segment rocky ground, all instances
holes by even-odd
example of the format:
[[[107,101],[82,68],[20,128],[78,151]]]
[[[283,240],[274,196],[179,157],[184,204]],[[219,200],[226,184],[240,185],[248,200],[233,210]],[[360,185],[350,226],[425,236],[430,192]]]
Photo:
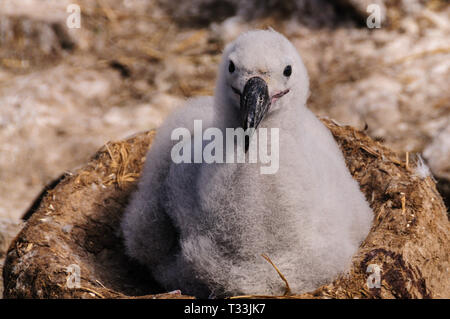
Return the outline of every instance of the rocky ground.
[[[445,0],[426,1],[414,0],[378,1],[349,0],[333,1],[299,0],[293,1],[273,0],[240,2],[235,0],[193,0],[180,3],[166,0],[78,0],[81,10],[81,29],[70,29],[66,27],[67,6],[73,1],[29,0],[19,5],[13,0],[1,0],[0,5],[0,261],[11,238],[20,228],[19,220],[43,186],[61,174],[82,164],[107,141],[120,139],[139,131],[157,127],[168,113],[189,97],[213,93],[217,65],[224,45],[245,30],[270,26],[286,35],[299,50],[310,74],[311,82],[310,108],[320,115],[330,117],[341,123],[366,129],[371,136],[383,141],[402,155],[421,153],[437,179],[444,196],[450,197],[450,71],[450,8]],[[380,29],[368,29],[365,23],[367,3],[379,3],[383,20]]]

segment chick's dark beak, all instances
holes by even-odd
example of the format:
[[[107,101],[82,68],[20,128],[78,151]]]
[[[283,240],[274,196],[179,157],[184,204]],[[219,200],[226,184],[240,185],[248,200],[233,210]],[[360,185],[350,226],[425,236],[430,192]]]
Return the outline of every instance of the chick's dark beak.
[[[251,77],[246,83],[240,98],[240,106],[241,124],[243,129],[246,130],[250,128],[256,129],[266,114],[269,109],[271,102],[270,96],[269,95],[267,83],[263,79],[259,77]]]

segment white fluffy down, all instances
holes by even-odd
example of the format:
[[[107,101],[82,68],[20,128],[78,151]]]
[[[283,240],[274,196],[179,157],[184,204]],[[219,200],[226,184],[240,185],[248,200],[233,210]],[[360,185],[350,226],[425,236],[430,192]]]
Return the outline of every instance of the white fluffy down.
[[[352,257],[370,230],[373,214],[358,185],[347,169],[342,153],[329,131],[305,106],[310,84],[302,61],[293,45],[283,36],[273,30],[245,32],[225,49],[216,86],[215,96],[190,100],[162,125],[148,154],[138,189],[133,195],[124,215],[122,228],[127,254],[148,266],[156,280],[167,290],[179,289],[184,293],[201,297],[246,294],[283,294],[285,286],[274,269],[260,254],[266,254],[286,277],[293,293],[302,293],[329,282],[348,269]],[[290,92],[275,102],[259,127],[280,128],[280,160],[278,173],[270,175],[260,175],[259,164],[174,164],[170,158],[171,148],[176,142],[170,139],[172,129],[183,126],[193,131],[193,119],[202,119],[204,130],[207,126],[222,128],[239,126],[239,100],[231,89],[231,85],[241,90],[248,78],[257,75],[263,77],[269,85],[269,94],[289,88]],[[292,74],[289,78],[282,74],[286,65],[292,65]],[[231,58],[236,66],[236,71],[231,75],[227,68]]]

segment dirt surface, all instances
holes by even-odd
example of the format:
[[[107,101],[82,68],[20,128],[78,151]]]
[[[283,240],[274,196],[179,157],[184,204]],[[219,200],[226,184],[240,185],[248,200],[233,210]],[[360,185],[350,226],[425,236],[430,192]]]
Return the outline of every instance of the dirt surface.
[[[21,228],[23,223],[19,221],[15,221],[5,218],[0,217],[0,300],[3,296],[3,280],[2,271],[4,262],[6,255],[7,250],[13,238],[14,238]]]
[[[86,166],[68,175],[48,192],[10,247],[4,267],[5,296],[9,298],[121,298],[132,297],[153,298],[182,298],[189,297],[177,294],[165,294],[152,280],[149,272],[131,261],[125,256],[119,229],[120,220],[129,195],[134,189],[148,149],[154,135],[154,131],[142,134],[123,142],[109,143],[98,152]],[[388,149],[364,134],[349,127],[341,127],[328,120],[326,122],[342,149],[351,173],[359,183],[375,214],[375,222],[368,236],[356,254],[349,274],[313,292],[293,297],[305,298],[449,298],[450,226],[448,222],[445,207],[430,176],[418,175],[414,163],[406,164]],[[369,264],[377,264],[382,270],[380,288],[368,288],[366,284],[368,275],[366,271]],[[67,285],[70,274],[67,268],[76,264],[80,270],[80,286],[72,288]]]

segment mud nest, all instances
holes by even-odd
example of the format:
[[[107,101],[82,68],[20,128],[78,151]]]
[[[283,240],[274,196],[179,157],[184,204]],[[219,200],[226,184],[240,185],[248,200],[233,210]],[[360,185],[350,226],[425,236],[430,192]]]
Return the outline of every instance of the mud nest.
[[[110,142],[98,151],[89,163],[75,172],[66,174],[43,192],[43,196],[37,201],[28,214],[29,219],[8,250],[3,272],[6,298],[186,298],[190,296],[166,293],[155,283],[147,270],[125,257],[119,230],[119,223],[130,194],[136,187],[136,183],[155,132],[140,133],[126,141]],[[417,174],[414,163],[406,163],[390,150],[361,132],[349,127],[340,126],[329,120],[322,120],[332,132],[344,153],[348,167],[364,193],[375,214],[373,228],[355,256],[349,274],[338,278],[332,283],[321,287],[315,291],[296,296],[274,297],[283,298],[450,298],[450,225],[442,199],[437,191],[432,177]],[[366,269],[375,263],[380,269],[381,286],[370,288],[367,284],[370,274]],[[75,272],[73,265],[79,268],[79,284],[68,284]]]

